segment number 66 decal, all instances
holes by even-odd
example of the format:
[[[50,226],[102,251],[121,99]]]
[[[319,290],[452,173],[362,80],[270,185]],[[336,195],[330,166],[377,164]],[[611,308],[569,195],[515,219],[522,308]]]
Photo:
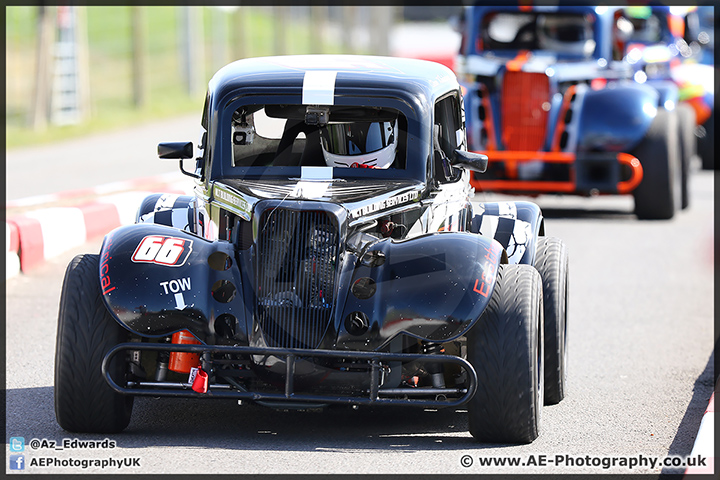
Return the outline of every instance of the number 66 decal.
[[[166,266],[180,266],[184,264],[192,250],[192,241],[174,237],[169,237],[154,235],[150,235],[143,238],[133,254],[132,261],[136,263],[153,263]]]

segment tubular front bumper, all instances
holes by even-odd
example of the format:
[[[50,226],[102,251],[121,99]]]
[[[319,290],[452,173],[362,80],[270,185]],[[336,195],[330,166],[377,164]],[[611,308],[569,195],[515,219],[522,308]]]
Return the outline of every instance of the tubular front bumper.
[[[643,169],[638,159],[627,153],[618,153],[584,154],[580,156],[574,153],[565,152],[511,151],[477,151],[488,156],[490,163],[504,163],[504,179],[484,179],[482,175],[476,176],[471,179],[472,186],[481,191],[541,193],[587,194],[591,193],[610,194],[629,194],[639,185],[643,177]],[[518,178],[518,164],[525,162],[538,162],[567,165],[569,171],[568,180],[523,180]],[[621,179],[620,165],[628,166],[631,178]],[[593,173],[601,170],[600,176]]]
[[[122,394],[159,397],[228,398],[260,402],[276,402],[304,404],[379,404],[408,405],[426,407],[457,407],[467,402],[475,393],[477,386],[477,375],[472,365],[460,357],[434,354],[402,354],[379,352],[346,351],[233,346],[161,344],[149,343],[123,343],[116,346],[105,355],[102,364],[102,374],[112,389]],[[198,393],[190,389],[190,385],[176,382],[129,382],[122,387],[109,375],[108,368],[112,357],[122,350],[139,351],[143,350],[200,353],[203,367],[212,375],[212,354],[255,355],[282,357],[286,359],[286,365],[284,393],[241,390],[224,383],[210,383],[207,393]],[[363,396],[295,393],[294,380],[295,362],[300,358],[327,358],[365,360],[369,366],[370,387]],[[381,369],[390,362],[407,362],[411,361],[438,364],[453,363],[466,372],[467,384],[466,388],[437,388],[415,387],[381,388]]]

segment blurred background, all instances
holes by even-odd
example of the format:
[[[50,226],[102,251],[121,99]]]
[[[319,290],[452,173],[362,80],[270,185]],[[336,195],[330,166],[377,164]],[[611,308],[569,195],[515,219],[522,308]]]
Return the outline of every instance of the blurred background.
[[[449,19],[460,14],[460,7],[246,6],[239,7],[193,6],[8,6],[6,12],[6,148],[36,145],[93,132],[128,126],[155,119],[190,113],[200,113],[207,82],[220,67],[234,60],[255,56],[316,53],[337,53],[434,57],[446,64],[457,51],[460,36],[450,28]]]

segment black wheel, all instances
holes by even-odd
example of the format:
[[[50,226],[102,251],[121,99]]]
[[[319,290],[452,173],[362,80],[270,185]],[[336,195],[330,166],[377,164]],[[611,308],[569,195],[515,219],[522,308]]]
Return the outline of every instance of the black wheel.
[[[682,103],[677,107],[680,137],[681,155],[681,208],[686,209],[689,205],[689,193],[688,182],[691,166],[697,154],[696,142],[696,138],[694,133],[696,118],[694,109],[689,105]]]
[[[714,149],[714,111],[713,111],[703,125],[697,127],[696,133],[697,139],[697,146],[698,152],[701,158],[702,168],[706,170],[711,170],[715,168]]]
[[[114,433],[123,430],[129,424],[134,397],[119,394],[110,388],[101,373],[101,366],[104,355],[114,346],[129,339],[129,332],[120,326],[107,310],[102,300],[99,279],[99,255],[77,255],[68,266],[63,284],[59,308],[55,363],[55,409],[57,421],[62,428],[70,432],[93,433]],[[110,365],[110,375],[117,381],[126,377],[127,363],[123,355],[116,355]]]
[[[552,237],[539,237],[536,249],[536,258],[535,267],[539,272],[542,279],[544,314],[544,401],[546,405],[558,404],[564,397],[567,374],[567,335],[568,273],[569,263],[567,249],[562,240]]]
[[[543,316],[542,285],[539,273],[531,265],[500,265],[497,276],[497,282],[488,307],[468,333],[467,340],[468,359],[477,372],[478,380],[477,392],[468,404],[470,433],[479,441],[498,443],[531,443],[539,433],[544,390],[543,347]]]
[[[681,203],[680,150],[676,112],[660,108],[645,137],[632,153],[640,160],[643,170],[643,178],[640,184],[633,192],[635,204],[635,213],[639,219],[671,219]]]

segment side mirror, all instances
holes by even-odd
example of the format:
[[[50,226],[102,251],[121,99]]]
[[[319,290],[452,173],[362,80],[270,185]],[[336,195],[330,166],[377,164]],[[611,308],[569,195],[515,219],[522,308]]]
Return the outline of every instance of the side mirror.
[[[160,159],[176,159],[193,158],[193,142],[165,142],[158,144],[158,155]]]
[[[452,165],[468,169],[474,171],[482,173],[486,171],[488,163],[488,158],[486,155],[457,149],[456,148],[450,161]]]
[[[451,14],[448,19],[448,22],[453,31],[460,34],[464,33],[466,18],[464,7],[460,6],[460,12]]]
[[[158,144],[158,155],[160,159],[179,159],[179,168],[182,173],[193,178],[200,179],[201,176],[184,170],[183,165],[183,159],[192,158],[194,150],[193,149],[193,142],[167,142]]]

